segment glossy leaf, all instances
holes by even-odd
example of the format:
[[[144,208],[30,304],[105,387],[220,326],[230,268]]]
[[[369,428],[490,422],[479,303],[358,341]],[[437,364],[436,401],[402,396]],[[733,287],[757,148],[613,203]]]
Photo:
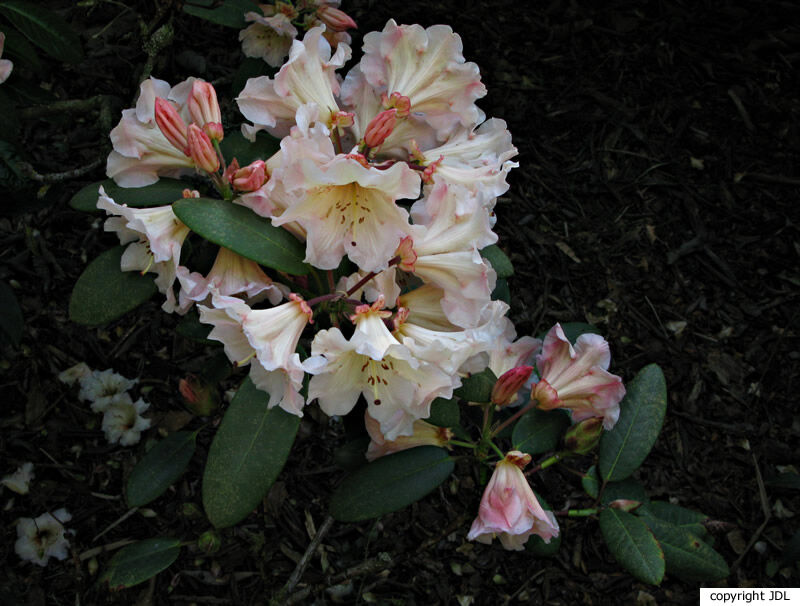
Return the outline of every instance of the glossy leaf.
[[[24,325],[22,313],[14,291],[6,282],[0,280],[0,309],[3,311],[0,314],[0,342],[5,341],[14,346],[18,346],[22,338]]]
[[[462,386],[455,390],[455,395],[467,401],[481,403],[487,403],[491,401],[491,393],[497,378],[488,367],[485,370],[462,380]]]
[[[192,230],[213,243],[223,246],[262,265],[281,271],[296,275],[305,275],[310,267],[303,262],[305,254],[304,246],[287,231],[272,225],[269,219],[257,215],[248,208],[227,201],[204,198],[197,199],[183,199],[174,203],[173,209],[178,218]]]
[[[632,478],[628,478],[618,482],[610,482],[605,485],[602,495],[601,503],[605,505],[613,501],[623,499],[637,501],[642,505],[634,511],[638,514],[649,507],[650,500],[643,485],[639,481]]]
[[[491,294],[491,299],[496,301],[498,300],[510,304],[511,299],[510,290],[508,283],[506,279],[498,279],[495,288]]]
[[[663,501],[652,501],[649,506],[648,511],[636,513],[643,513],[654,516],[662,521],[686,530],[704,540],[709,539],[709,534],[703,523],[709,518],[705,514]]]
[[[569,416],[560,410],[544,411],[533,409],[521,417],[514,427],[511,439],[515,449],[533,455],[553,450],[557,447],[565,431],[570,425]]]
[[[151,538],[130,545],[123,548],[113,556],[106,570],[98,582],[107,584],[110,590],[115,591],[127,588],[143,582],[149,579],[170,566],[178,557],[180,553],[180,540],[172,538]]]
[[[131,207],[141,208],[168,205],[182,198],[182,193],[184,189],[193,187],[189,182],[176,179],[161,178],[155,183],[142,187],[130,188],[120,187],[112,179],[86,185],[73,196],[69,203],[72,208],[79,211],[88,212],[100,211],[96,206],[99,195],[98,190],[101,185],[107,195],[117,203]]]
[[[598,473],[595,465],[592,465],[586,473],[582,476],[581,483],[584,490],[590,497],[596,499],[599,493],[600,481]]]
[[[665,378],[660,368],[654,363],[642,369],[626,387],[627,393],[620,405],[621,412],[619,420],[613,429],[604,433],[600,442],[598,468],[605,481],[617,481],[627,478],[639,467],[649,453],[659,435],[666,411],[667,399]]]
[[[262,500],[282,469],[292,446],[299,424],[299,417],[288,413],[277,407],[268,409],[269,395],[258,389],[248,377],[243,383],[227,410],[210,448],[202,485],[203,504],[210,521],[218,528],[234,525],[252,512]]]
[[[661,584],[665,571],[665,565],[664,554],[653,534],[644,522],[635,515],[615,509],[604,509],[599,516],[599,522],[600,528],[609,550],[619,563],[636,578],[644,582],[655,585]]]
[[[258,133],[254,142],[251,142],[242,135],[241,131],[235,131],[225,135],[225,137],[220,144],[220,148],[227,163],[230,163],[235,156],[241,168],[256,160],[267,160],[280,149],[280,140],[262,131]]]
[[[162,495],[185,471],[195,451],[197,432],[180,431],[170,435],[152,447],[136,465],[128,478],[126,494],[129,507],[140,507],[152,501]]]
[[[514,273],[513,265],[508,257],[497,244],[492,244],[480,250],[481,256],[489,262],[496,273],[498,279],[505,279],[511,277]]]
[[[662,548],[665,560],[667,573],[688,582],[715,581],[728,576],[729,569],[723,557],[704,541],[686,529],[662,521],[654,517],[642,517],[644,521],[653,533]]]
[[[400,509],[424,497],[445,481],[454,469],[454,462],[446,450],[432,446],[424,446],[403,451],[383,457],[360,468],[346,478],[333,493],[330,508],[331,515],[337,520],[351,522],[374,518]]]
[[[102,253],[88,265],[74,286],[69,303],[69,316],[72,321],[87,326],[96,326],[108,323],[124,315],[152,297],[158,290],[151,275],[143,275],[135,271],[124,272],[120,270],[121,258],[126,246],[118,246]]]
[[[203,19],[216,24],[225,26],[236,29],[243,29],[249,25],[244,18],[245,13],[250,12],[259,12],[255,3],[251,0],[224,0],[220,3],[203,0],[189,0],[184,4],[183,9],[186,13]]]
[[[73,29],[55,12],[42,4],[17,0],[4,0],[0,5],[0,13],[5,17],[29,40],[34,44],[56,59],[70,63],[79,63],[83,58],[80,39]]]
[[[460,412],[459,403],[454,399],[435,398],[431,405],[430,414],[426,421],[431,424],[440,427],[454,427],[460,424]]]

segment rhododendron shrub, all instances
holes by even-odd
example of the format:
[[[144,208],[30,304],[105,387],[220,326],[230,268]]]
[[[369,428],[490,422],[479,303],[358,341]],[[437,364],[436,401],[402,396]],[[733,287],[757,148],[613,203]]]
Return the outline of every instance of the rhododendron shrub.
[[[320,2],[312,12],[317,20],[299,40],[287,3],[246,16],[251,25],[242,34],[245,51],[271,63],[288,56],[274,75],[250,78],[234,100],[245,121],[239,128],[223,122],[217,90],[197,77],[173,84],[152,77],[142,82],[135,108],[126,109],[112,132],[107,181],[81,191],[106,215],[104,230],[114,234],[122,248],[92,263],[78,282],[70,305],[73,318],[89,325],[108,322],[158,292],[165,312],[183,316],[178,330],[220,345],[241,385],[216,430],[203,477],[203,502],[208,519],[217,529],[238,523],[258,506],[286,460],[301,418],[316,406],[335,424],[346,414],[363,421],[365,437],[344,482],[331,497],[330,514],[341,521],[357,521],[397,510],[431,492],[454,471],[454,456],[471,456],[486,487],[474,495],[476,518],[466,538],[541,555],[559,548],[559,516],[596,516],[617,559],[640,579],[657,584],[666,570],[659,539],[677,529],[641,499],[633,474],[656,440],[666,407],[664,378],[657,366],[648,366],[628,385],[610,371],[610,344],[589,325],[557,324],[542,335],[517,337],[503,293],[513,269],[494,232],[496,199],[508,191],[507,176],[518,154],[504,120],[486,117],[476,102],[487,93],[477,65],[464,59],[461,40],[448,26],[399,25],[390,19],[382,31],[366,33],[357,63],[344,30],[355,24],[331,2]],[[181,466],[148,454],[141,460],[128,487],[128,500],[139,506],[158,498],[181,473],[194,453],[195,433],[177,432],[157,445],[166,453],[181,453]],[[584,457],[585,509],[554,512],[532,487],[547,495],[548,486],[535,474],[570,457]],[[179,392],[197,409],[213,414],[215,406],[194,406],[210,386],[181,379]],[[138,485],[150,469],[171,466],[156,486]],[[123,303],[96,306],[101,283]],[[111,398],[109,408],[136,417],[145,408],[128,401],[129,412]],[[126,443],[127,435],[103,423],[111,439]],[[605,497],[637,502],[621,510]],[[136,422],[136,431],[146,431],[150,421]],[[198,250],[215,261],[204,265]]]

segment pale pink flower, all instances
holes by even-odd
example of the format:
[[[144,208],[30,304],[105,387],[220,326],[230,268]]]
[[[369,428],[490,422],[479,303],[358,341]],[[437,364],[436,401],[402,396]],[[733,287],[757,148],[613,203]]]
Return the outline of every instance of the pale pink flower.
[[[13,69],[13,62],[7,59],[0,59],[0,84],[6,81],[10,75]],[[0,32],[0,55],[1,57],[4,49],[5,37],[4,32]]]
[[[288,54],[294,40],[299,33],[286,14],[281,13],[270,15],[259,15],[254,12],[247,12],[244,19],[252,24],[239,33],[239,39],[242,43],[242,50],[247,57],[263,59],[267,64],[273,67],[279,67]]]
[[[387,439],[381,431],[379,423],[365,411],[365,425],[371,440],[365,455],[367,460],[371,461],[390,454],[415,447],[429,445],[449,448],[448,443],[453,436],[453,432],[447,428],[436,426],[422,420],[413,421],[413,433],[409,436],[399,436],[393,440]]]
[[[68,557],[69,543],[65,536],[66,532],[64,524],[71,520],[72,516],[63,507],[51,513],[47,512],[36,518],[21,518],[16,522],[18,538],[15,543],[15,551],[21,559],[32,562],[40,566],[46,566],[51,556],[61,561]]]
[[[554,514],[542,508],[521,470],[531,461],[530,455],[517,451],[509,451],[504,459],[498,462],[481,500],[478,516],[473,523],[467,538],[488,544],[497,536],[506,550],[522,550],[529,537],[534,534],[539,536],[547,543],[560,533]]]
[[[547,410],[563,407],[571,411],[573,424],[592,417],[602,417],[604,429],[612,429],[620,416],[619,404],[626,393],[621,378],[608,372],[610,361],[609,345],[602,336],[594,334],[583,334],[579,336],[573,348],[560,325],[556,324],[546,335],[541,353],[537,357],[536,362],[541,379],[532,388],[531,398],[539,401],[539,408]]]
[[[94,412],[103,412],[111,403],[115,397],[128,391],[137,383],[138,379],[128,379],[109,368],[103,371],[94,370],[81,376],[80,383],[79,399],[89,401]]]
[[[126,391],[112,397],[111,401],[103,410],[102,428],[109,443],[113,444],[118,443],[123,446],[129,446],[138,443],[142,432],[150,427],[151,421],[140,415],[149,408],[149,404],[140,398],[135,403]]]

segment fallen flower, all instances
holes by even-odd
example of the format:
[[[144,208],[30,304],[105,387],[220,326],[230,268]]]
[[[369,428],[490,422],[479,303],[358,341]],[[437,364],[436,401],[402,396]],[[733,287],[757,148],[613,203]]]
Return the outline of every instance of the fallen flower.
[[[65,536],[66,531],[64,524],[70,520],[72,516],[63,507],[52,513],[47,512],[36,518],[20,518],[17,523],[17,530],[18,538],[15,544],[15,551],[23,560],[30,561],[40,566],[46,566],[50,556],[63,561],[68,555],[69,542]]]
[[[10,490],[21,495],[28,494],[30,481],[35,477],[33,470],[33,463],[27,462],[17,469],[15,473],[4,476],[0,481],[0,485],[4,486]]]

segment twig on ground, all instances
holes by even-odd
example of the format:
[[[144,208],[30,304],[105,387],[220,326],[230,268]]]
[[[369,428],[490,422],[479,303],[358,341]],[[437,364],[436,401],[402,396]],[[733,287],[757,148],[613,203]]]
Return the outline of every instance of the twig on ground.
[[[757,481],[759,489],[759,494],[762,511],[764,514],[764,520],[751,537],[743,551],[730,568],[731,574],[735,573],[745,556],[758,539],[771,518],[771,511],[765,487],[755,454],[753,454],[753,462]]]

